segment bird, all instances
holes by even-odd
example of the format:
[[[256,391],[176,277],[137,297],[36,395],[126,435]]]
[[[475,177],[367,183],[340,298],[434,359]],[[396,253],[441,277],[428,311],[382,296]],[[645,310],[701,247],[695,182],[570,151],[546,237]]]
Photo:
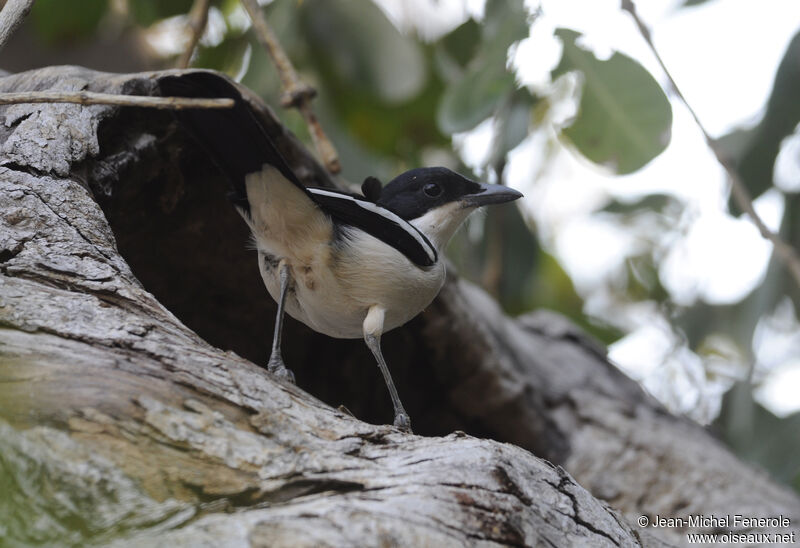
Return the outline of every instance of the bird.
[[[261,122],[247,105],[239,89],[221,76],[208,72],[193,72],[159,79],[162,96],[233,98],[235,107],[228,109],[174,111],[179,122],[200,144],[231,182],[231,200],[251,231],[263,283],[278,307],[267,370],[277,377],[294,383],[294,377],[281,356],[281,338],[285,313],[316,331],[334,338],[363,339],[375,359],[387,386],[394,410],[394,426],[411,433],[411,419],[402,404],[381,349],[381,335],[408,322],[430,304],[444,285],[446,265],[443,253],[452,236],[471,213],[482,206],[505,203],[522,197],[521,193],[502,185],[478,183],[445,167],[422,167],[403,172],[384,186],[375,176],[364,179],[360,194],[302,184],[280,152]]]

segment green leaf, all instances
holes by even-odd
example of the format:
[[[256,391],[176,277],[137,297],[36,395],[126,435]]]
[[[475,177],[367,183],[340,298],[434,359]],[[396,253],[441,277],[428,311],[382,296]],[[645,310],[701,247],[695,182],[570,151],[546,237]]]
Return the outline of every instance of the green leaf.
[[[317,0],[307,0],[300,4],[274,2],[270,7],[270,22],[279,6],[289,6],[297,15],[297,44],[286,49],[303,76],[319,91],[320,118],[330,116],[323,124],[327,131],[335,123],[357,148],[407,162],[403,167],[392,164],[391,175],[419,161],[419,152],[427,147],[439,147],[449,143],[435,126],[435,111],[442,88],[441,80],[430,69],[426,54],[432,53],[433,46],[424,47],[410,38],[401,35],[371,2],[356,1],[357,6],[365,6],[364,13],[370,13],[365,19],[351,22],[352,7],[342,8],[350,2],[329,2]],[[423,86],[399,103],[396,91],[388,96],[383,92],[382,76],[374,73],[378,64],[381,72],[393,67],[396,73],[391,78],[403,78],[403,63],[395,64],[394,53],[388,52],[379,55],[374,45],[362,42],[367,35],[391,44],[394,40],[409,41],[421,56],[420,65],[408,73],[423,69]],[[379,172],[359,172],[356,181]],[[369,60],[372,55],[384,56],[383,61]],[[377,30],[387,36],[380,39],[372,35]],[[362,32],[361,24],[372,27]],[[345,41],[340,35],[352,34]],[[345,171],[352,173],[351,166],[345,166]],[[322,97],[327,110],[323,112]],[[252,66],[257,66],[255,54]]]
[[[366,88],[386,101],[395,103],[407,100],[420,91],[425,84],[426,76],[425,61],[419,46],[414,40],[401,34],[372,2],[365,0],[350,0],[342,2],[312,0],[306,2],[303,11],[306,34],[314,47],[341,79],[349,82],[352,86]]]
[[[518,207],[507,206],[499,208],[489,208],[487,212],[485,236],[484,240],[486,247],[484,251],[487,263],[491,265],[490,261],[499,254],[501,270],[498,278],[499,299],[506,311],[512,314],[518,314],[528,310],[527,304],[532,301],[532,281],[536,271],[539,245],[524,220]]]
[[[492,148],[488,163],[497,172],[502,172],[504,168],[507,154],[524,140],[528,136],[531,116],[530,111],[535,100],[526,89],[522,88],[515,91],[507,96],[507,100],[498,108],[495,114],[496,118],[495,133],[492,140]]]
[[[800,102],[796,101],[800,93],[800,33],[796,33],[790,42],[778,68],[770,97],[763,118],[755,128],[748,130],[737,130],[718,140],[727,157],[732,158],[738,174],[752,196],[756,197],[773,187],[773,175],[775,160],[780,150],[783,139],[792,134],[800,120]],[[746,308],[747,315],[742,317],[742,323],[753,328],[761,315],[771,310],[784,295],[789,295],[800,311],[800,291],[779,260],[773,256],[764,282],[744,301],[737,306]],[[800,248],[800,194],[786,194],[785,213],[780,231],[780,236],[796,248]],[[741,211],[732,200],[728,205],[734,213]]]
[[[232,77],[238,74],[242,68],[242,64],[245,60],[245,53],[249,45],[254,48],[259,46],[250,44],[248,38],[243,36],[226,39],[216,46],[212,47],[199,46],[197,50],[195,65],[223,72]]]
[[[470,226],[457,233],[448,249],[448,255],[454,262],[460,275],[485,287],[490,293],[494,294],[507,312],[517,314],[530,310],[537,295],[534,294],[537,263],[539,259],[539,243],[529,229],[517,206],[488,207],[485,216],[469,219]]]
[[[149,26],[159,20],[169,17],[181,14],[187,14],[191,8],[192,4],[192,0],[132,0],[129,4],[129,13],[136,23],[142,26]],[[62,0],[56,0],[65,4],[69,3]]]
[[[735,133],[720,140],[729,153],[736,158],[735,165],[739,174],[752,196],[759,196],[772,186],[774,165],[782,140],[792,133],[800,120],[800,103],[797,99],[800,95],[800,32],[792,39],[777,70],[772,92],[768,101],[765,115],[757,127],[743,136]],[[729,151],[732,142],[739,147]],[[738,207],[731,203],[731,209],[738,212]],[[747,138],[744,147],[740,142]]]
[[[39,0],[34,3],[31,13],[32,20],[37,33],[45,42],[52,43],[64,40],[69,40],[88,37],[95,31],[100,21],[108,8],[108,0],[82,0],[78,3],[61,0]]]
[[[522,0],[490,0],[486,2],[484,20],[482,27],[482,40],[484,48],[502,54],[504,58],[508,49],[512,44],[528,35],[528,15]]]
[[[671,195],[660,193],[653,193],[631,201],[625,201],[613,200],[607,205],[601,209],[601,211],[611,213],[625,215],[630,215],[647,211],[663,211],[666,207],[675,203],[675,198]]]
[[[660,281],[658,269],[658,265],[656,264],[652,253],[647,252],[627,258],[625,263],[627,276],[627,284],[625,288],[625,297],[633,301],[639,301],[641,302],[649,300],[662,303],[670,298],[668,291],[663,287]]]
[[[583,90],[577,116],[573,123],[562,131],[562,135],[568,138],[585,157],[598,164],[612,168],[617,174],[628,174],[641,168],[664,150],[669,142],[671,133],[672,113],[670,104],[662,89],[649,72],[633,59],[617,52],[609,60],[600,61],[590,52],[579,47],[576,43],[581,34],[569,29],[559,28],[555,34],[563,41],[564,47],[561,63],[551,72],[554,78],[572,71],[579,71],[583,76]]]
[[[483,60],[472,65],[463,77],[448,87],[443,96],[437,112],[437,124],[445,134],[451,134],[471,129],[493,114],[497,107],[515,86],[514,76],[505,70],[505,63]]]
[[[283,91],[280,77],[270,56],[258,40],[253,30],[249,29],[245,34],[252,48],[252,57],[249,70],[242,79],[243,84],[256,92],[269,104],[275,108],[276,114],[286,123],[286,115],[291,109],[284,109],[279,106]],[[273,2],[263,9],[265,16],[289,58],[304,78],[303,66],[307,61],[306,39],[299,25],[298,5],[293,2]]]
[[[468,65],[462,76],[447,87],[441,101],[437,114],[437,124],[444,133],[450,134],[471,129],[493,114],[498,107],[516,88],[515,76],[506,69],[507,53],[510,45],[528,35],[527,17],[522,0],[506,2],[494,0],[487,3],[485,23],[481,28],[482,34],[481,43],[476,55]]]
[[[536,261],[537,268],[530,291],[533,296],[532,301],[527,304],[527,309],[548,309],[553,310],[567,317],[583,329],[606,345],[620,339],[622,333],[614,327],[594,321],[583,312],[584,302],[576,292],[571,279],[555,258],[540,247]]]
[[[481,31],[480,25],[472,19],[470,19],[440,39],[438,46],[445,53],[455,62],[459,65],[463,67],[474,57],[480,43]]]
[[[738,383],[724,396],[721,414],[715,424],[724,439],[738,456],[748,461],[753,462],[768,470],[773,477],[798,489],[800,481],[800,464],[796,456],[800,453],[800,438],[797,434],[800,430],[800,412],[781,419],[777,417],[753,400],[751,387],[744,383]]]
[[[446,82],[455,82],[461,78],[469,62],[477,54],[480,44],[481,28],[479,24],[472,19],[469,20],[441,38],[434,46],[434,63],[439,76]]]

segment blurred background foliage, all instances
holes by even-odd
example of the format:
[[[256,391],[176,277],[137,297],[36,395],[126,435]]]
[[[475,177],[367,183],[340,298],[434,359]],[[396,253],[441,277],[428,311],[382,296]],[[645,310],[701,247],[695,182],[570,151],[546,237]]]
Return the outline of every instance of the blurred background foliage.
[[[445,165],[489,182],[508,182],[509,162],[524,141],[537,152],[533,175],[513,183],[528,196],[528,207],[491,209],[482,216],[474,216],[450,247],[449,254],[462,276],[479,283],[496,296],[510,314],[520,314],[545,306],[566,315],[608,345],[634,333],[637,321],[653,321],[670,336],[671,348],[661,352],[656,373],[637,378],[671,409],[708,423],[742,456],[760,464],[777,477],[800,490],[800,413],[779,418],[753,398],[761,383],[800,354],[797,315],[800,292],[779,262],[771,258],[765,275],[737,302],[712,304],[701,298],[677,299],[662,281],[667,247],[684,233],[690,204],[667,190],[610,196],[595,205],[593,214],[637,240],[634,247],[623,255],[611,275],[588,287],[571,278],[556,248],[553,231],[535,213],[538,186],[561,149],[606,174],[626,175],[642,169],[670,145],[674,105],[665,93],[664,74],[652,74],[636,60],[618,51],[599,59],[576,29],[556,28],[549,38],[562,45],[547,86],[523,85],[512,62],[515,46],[535,29],[543,10],[521,0],[489,0],[452,26],[426,33],[392,19],[388,0],[277,0],[263,3],[267,18],[302,77],[319,91],[314,108],[341,156],[342,180],[355,185],[371,174],[386,182],[403,170],[422,165]],[[192,0],[38,0],[28,21],[3,54],[2,69],[16,71],[48,64],[73,63],[119,72],[172,66],[188,41],[187,18]],[[736,130],[718,140],[754,197],[778,191],[786,202],[779,233],[796,248],[800,246],[800,182],[775,187],[774,165],[800,121],[800,34],[793,39],[780,66],[763,118],[752,127]],[[213,0],[207,27],[191,65],[223,71],[259,93],[293,132],[310,144],[307,128],[296,111],[280,109],[280,84],[273,65],[250,31],[249,19],[236,0]],[[480,152],[470,153],[467,135],[479,129]],[[800,148],[796,143],[788,161],[798,163]],[[700,1],[686,1],[674,9],[690,9]],[[650,309],[645,320],[635,310]]]

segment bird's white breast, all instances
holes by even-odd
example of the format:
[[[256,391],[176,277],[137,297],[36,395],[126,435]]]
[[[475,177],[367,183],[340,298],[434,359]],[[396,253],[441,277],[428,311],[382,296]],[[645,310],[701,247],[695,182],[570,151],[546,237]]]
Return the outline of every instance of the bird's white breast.
[[[285,257],[291,269],[293,285],[287,296],[286,311],[293,317],[319,332],[337,338],[361,338],[363,322],[370,307],[377,304],[386,310],[384,332],[406,323],[426,307],[437,295],[444,281],[445,273],[444,262],[439,262],[425,270],[416,266],[398,251],[368,234],[354,230],[349,233],[347,244],[334,249],[335,244],[319,246],[311,261],[298,261],[296,257]],[[259,265],[266,287],[274,299],[278,299],[280,291],[276,258],[259,253]]]
[[[277,301],[280,295],[279,262],[284,259],[290,268],[292,283],[286,298],[286,313],[317,331],[336,338],[359,338],[363,336],[363,322],[370,307],[377,305],[386,310],[383,330],[387,331],[408,322],[432,301],[444,283],[445,271],[443,260],[430,267],[419,267],[396,249],[363,231],[345,225],[336,227],[331,219],[299,189],[288,181],[273,167],[265,165],[263,171],[249,175],[246,181],[250,213],[242,213],[251,228],[259,255],[259,269],[270,295]],[[429,228],[424,222],[419,229]]]

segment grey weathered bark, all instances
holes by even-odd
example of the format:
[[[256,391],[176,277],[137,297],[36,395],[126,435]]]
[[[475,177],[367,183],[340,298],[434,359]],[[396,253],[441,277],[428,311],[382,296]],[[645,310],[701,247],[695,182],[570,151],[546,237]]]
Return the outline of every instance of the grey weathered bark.
[[[33,4],[33,0],[7,0],[0,11],[0,50],[4,46],[17,27],[18,27],[31,9]]]
[[[32,543],[85,542],[219,544],[220,539],[255,544],[445,544],[658,545],[663,538],[680,543],[678,533],[637,527],[594,496],[605,500],[631,518],[639,514],[685,517],[694,514],[784,515],[799,523],[800,504],[794,495],[735,458],[700,427],[665,412],[605,360],[603,352],[562,319],[544,314],[508,319],[482,291],[452,276],[439,298],[418,319],[384,337],[391,366],[418,433],[440,436],[458,429],[518,445],[567,468],[555,467],[516,447],[454,433],[442,438],[407,437],[386,426],[370,426],[320,403],[300,389],[275,382],[259,368],[225,348],[258,362],[267,358],[273,310],[246,245],[245,227],[224,201],[225,186],[208,161],[165,112],[61,104],[0,106],[0,420],[0,503],[0,535]],[[285,357],[297,374],[299,386],[335,404],[343,401],[357,416],[379,422],[389,419],[388,399],[368,352],[357,342],[330,340],[288,321]],[[158,74],[109,75],[72,67],[56,67],[0,78],[0,91],[77,90],[156,95]],[[254,99],[253,106],[302,180],[334,184],[266,107]]]

